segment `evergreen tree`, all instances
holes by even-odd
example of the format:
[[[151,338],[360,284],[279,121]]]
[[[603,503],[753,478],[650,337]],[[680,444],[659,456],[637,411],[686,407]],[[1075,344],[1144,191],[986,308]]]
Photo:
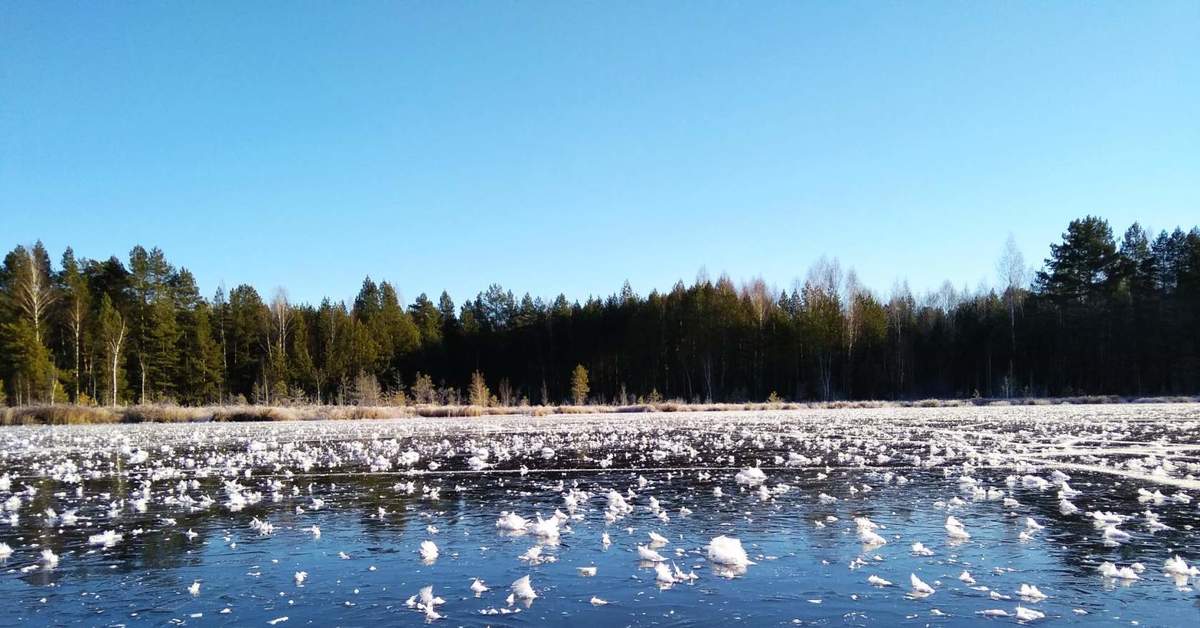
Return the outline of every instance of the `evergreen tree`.
[[[835,261],[820,260],[802,283],[781,291],[757,279],[737,285],[727,277],[699,274],[693,283],[639,297],[626,282],[615,294],[572,303],[561,293],[550,303],[494,285],[457,307],[446,292],[435,303],[422,294],[406,308],[393,284],[365,279],[352,307],[325,299],[318,307],[291,304],[282,290],[267,304],[250,285],[203,299],[190,272],[169,263],[159,249],[133,248],[127,269],[120,259],[85,260],[68,249],[56,274],[42,246],[15,247],[0,266],[0,374],[7,403],[175,401],[197,405],[216,401],[358,403],[403,395],[407,377],[416,372],[411,391],[416,403],[459,402],[461,389],[477,405],[495,403],[481,373],[495,377],[503,402],[602,399],[761,400],[776,392],[793,399],[1106,394],[1196,394],[1200,384],[1200,229],[1165,231],[1153,237],[1135,223],[1116,241],[1104,220],[1090,216],[1070,223],[1030,287],[1020,253],[1010,239],[998,265],[998,288],[959,289],[949,285],[916,298],[902,281],[885,297],[864,288]],[[575,367],[586,364],[586,392],[580,393]]]
[[[316,379],[316,364],[313,358],[313,350],[314,346],[310,335],[309,326],[315,317],[315,312],[309,307],[299,307],[295,313],[291,338],[291,347],[289,351],[293,372],[293,377],[290,383],[291,387],[291,396],[296,398],[315,399]]]
[[[156,247],[148,251],[137,245],[130,253],[130,284],[133,303],[131,332],[133,355],[137,367],[138,389],[138,400],[142,403],[170,398],[174,394],[173,377],[178,357],[176,349],[180,334],[176,322],[175,303],[170,284],[175,270],[167,263],[162,251]]]
[[[407,360],[411,358],[420,346],[420,332],[411,317],[401,304],[395,288],[387,281],[380,283],[380,307],[375,323],[371,328],[373,337],[384,340],[379,347],[381,366],[377,371],[385,382],[400,382],[400,374]]]
[[[1112,285],[1117,267],[1116,249],[1111,230],[1107,222],[1099,218],[1091,216],[1072,221],[1063,235],[1063,243],[1051,245],[1051,256],[1045,260],[1046,268],[1036,276],[1042,293],[1061,303],[1081,303],[1102,298]]]
[[[442,324],[441,313],[427,297],[423,292],[415,300],[409,308],[410,314],[419,334],[421,347],[427,350],[440,345],[442,338]]]
[[[195,405],[213,403],[221,400],[222,356],[218,338],[212,325],[213,308],[201,297],[193,275],[186,269],[180,269],[170,279],[170,290],[174,300],[174,310],[176,315],[177,343],[174,352],[177,357],[171,386],[180,402]]]
[[[236,287],[229,294],[227,325],[228,351],[228,388],[231,394],[247,400],[257,399],[267,403],[270,391],[267,378],[267,351],[270,340],[268,309],[253,287],[244,284]]]

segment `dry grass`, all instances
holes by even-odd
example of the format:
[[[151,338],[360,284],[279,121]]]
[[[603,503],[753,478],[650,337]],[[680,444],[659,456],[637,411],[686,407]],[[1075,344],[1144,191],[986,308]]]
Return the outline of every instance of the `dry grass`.
[[[1195,397],[1181,396],[1165,396],[1161,397],[1142,397],[1130,400],[1130,403],[1183,403],[1196,402],[1200,401],[1200,396]]]
[[[121,421],[121,414],[117,411],[104,408],[63,404],[54,405],[27,406],[4,408],[0,416],[0,424],[7,425],[30,425],[45,424],[60,425],[102,423],[116,423]]]
[[[204,420],[211,420],[212,415],[207,408],[178,406],[174,405],[138,405],[111,411],[121,412],[121,422],[130,423],[152,422],[156,423],[193,422]]]
[[[973,406],[1035,406],[1069,404],[1156,403],[1200,403],[1200,396],[1175,396],[1124,398],[1117,396],[1076,396],[1059,398],[967,399],[927,399],[912,401],[855,401],[691,404],[680,401],[670,401],[624,405],[566,405],[487,407],[469,405],[367,406],[341,406],[319,405],[273,406],[242,405],[187,407],[172,405],[138,405],[113,408],[64,404],[0,408],[0,425],[62,425],[81,424],[221,422],[323,420],[362,420],[419,417],[437,418],[507,416],[516,415],[533,416],[573,415],[597,413],[613,413],[771,411],[802,409],[869,409],[891,407],[920,408],[947,408]]]
[[[188,407],[173,405],[138,405],[113,408],[64,404],[0,408],[0,425],[49,425],[120,423],[166,423],[318,420],[352,420],[394,418],[413,416],[412,409],[403,407],[319,406],[265,406],[243,405]]]

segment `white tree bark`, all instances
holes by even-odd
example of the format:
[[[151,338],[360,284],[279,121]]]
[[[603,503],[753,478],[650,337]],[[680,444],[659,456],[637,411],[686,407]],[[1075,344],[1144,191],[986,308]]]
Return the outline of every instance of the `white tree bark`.
[[[111,404],[114,408],[117,404],[118,371],[120,354],[125,340],[126,332],[126,324],[122,316],[120,327],[118,333],[113,337],[108,339],[107,346],[109,352],[111,371]]]

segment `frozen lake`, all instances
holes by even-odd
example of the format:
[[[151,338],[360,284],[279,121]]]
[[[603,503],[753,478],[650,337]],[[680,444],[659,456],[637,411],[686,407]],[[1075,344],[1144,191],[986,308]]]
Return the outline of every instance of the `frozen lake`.
[[[1199,578],[1183,564],[1200,567],[1200,406],[1182,404],[605,415],[337,422],[36,427],[0,427],[0,557],[1,625],[414,625],[699,625],[1092,624],[1158,626],[1200,625]],[[436,600],[423,603],[419,591],[429,585]],[[473,592],[475,578],[489,590]],[[527,575],[529,587],[511,585]]]

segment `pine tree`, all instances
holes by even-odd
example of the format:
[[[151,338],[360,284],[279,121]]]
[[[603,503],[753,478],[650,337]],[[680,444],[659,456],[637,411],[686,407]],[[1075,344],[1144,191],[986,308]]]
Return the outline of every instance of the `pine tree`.
[[[211,307],[206,302],[199,302],[194,309],[183,314],[185,324],[179,347],[179,398],[181,402],[194,405],[209,404],[220,400],[222,387],[221,388],[222,367],[220,346],[213,332]]]
[[[427,349],[440,345],[442,338],[442,326],[441,313],[425,294],[421,293],[409,308],[409,312],[418,331],[422,348]]]
[[[314,346],[309,331],[310,322],[315,318],[315,312],[308,305],[297,308],[292,326],[291,347],[289,351],[293,373],[293,380],[292,384],[293,392],[292,397],[303,397],[310,401],[316,397],[312,394],[316,387],[316,365],[313,359]]]
[[[439,298],[438,309],[442,326],[442,334],[444,338],[453,334],[457,331],[458,323],[455,304],[453,300],[447,292],[443,291]]]
[[[268,309],[253,287],[244,284],[236,287],[229,293],[228,312],[228,364],[229,380],[228,389],[231,395],[268,402],[270,389],[266,387],[267,351],[269,340],[269,318]]]
[[[421,342],[420,333],[410,315],[400,303],[398,293],[390,283],[385,281],[379,285],[380,307],[375,323],[371,327],[373,337],[386,340],[380,346],[380,365],[376,371],[385,382],[399,382],[404,362],[416,352]]]
[[[1117,252],[1111,229],[1105,220],[1090,216],[1071,222],[1063,236],[1062,244],[1051,244],[1051,257],[1046,259],[1046,269],[1037,274],[1038,286],[1046,294],[1064,303],[1071,302],[1077,303],[1100,298],[1111,285],[1116,276]]]
[[[173,393],[173,375],[176,370],[177,354],[175,348],[179,340],[179,332],[176,322],[175,303],[171,288],[174,270],[167,262],[162,251],[156,247],[147,252],[142,246],[135,246],[130,253],[130,283],[133,300],[131,331],[135,361],[138,371],[138,398],[141,403],[170,398]]]
[[[416,402],[458,402],[461,394],[479,405],[495,403],[481,373],[495,376],[503,403],[540,391],[541,400],[651,398],[725,401],[760,400],[774,390],[789,399],[959,396],[1003,394],[1195,394],[1200,382],[1200,229],[1164,231],[1154,239],[1135,223],[1117,243],[1103,219],[1088,217],[1070,223],[1032,287],[1025,282],[1019,253],[1008,243],[995,288],[959,289],[952,286],[918,299],[899,281],[886,299],[859,287],[831,261],[816,265],[805,283],[779,291],[758,280],[736,286],[725,275],[713,281],[702,272],[694,283],[640,297],[626,284],[613,294],[573,303],[560,294],[551,304],[492,285],[457,309],[446,292],[435,303],[422,294],[406,309],[393,285],[366,280],[353,308],[326,299],[318,308],[277,299],[266,304],[249,285],[203,300],[188,270],[176,270],[157,249],[134,248],[127,269],[120,259],[77,260],[69,248],[56,275],[42,246],[16,247],[0,266],[0,371],[8,401],[17,405],[61,400],[63,387],[75,402],[166,401],[199,404],[240,397],[267,403],[293,398],[340,404],[362,399],[370,376],[392,395],[404,389],[400,374],[418,373],[411,391]],[[578,393],[574,366],[590,365],[586,393]]]

